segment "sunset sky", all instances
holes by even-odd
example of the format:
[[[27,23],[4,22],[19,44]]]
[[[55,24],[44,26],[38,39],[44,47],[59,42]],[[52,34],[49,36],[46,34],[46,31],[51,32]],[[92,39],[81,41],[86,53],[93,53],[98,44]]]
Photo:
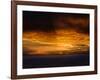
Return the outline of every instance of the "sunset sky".
[[[60,13],[42,12],[37,12],[27,11],[23,11],[23,49],[25,54],[43,54],[41,55],[50,54],[63,54],[64,51],[64,54],[68,54],[73,53],[87,51],[89,50],[89,15],[87,14],[80,14],[64,13]]]

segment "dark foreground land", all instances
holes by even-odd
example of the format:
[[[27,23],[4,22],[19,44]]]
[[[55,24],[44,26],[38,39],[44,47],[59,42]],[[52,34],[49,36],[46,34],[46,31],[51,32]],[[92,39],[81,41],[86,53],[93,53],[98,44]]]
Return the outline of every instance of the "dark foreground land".
[[[43,55],[45,56],[41,55],[23,55],[23,68],[38,68],[53,67],[57,67],[72,66],[84,66],[89,65],[89,54],[87,53],[79,53],[81,54],[77,53],[79,54],[74,53],[76,54],[70,54],[56,55]]]

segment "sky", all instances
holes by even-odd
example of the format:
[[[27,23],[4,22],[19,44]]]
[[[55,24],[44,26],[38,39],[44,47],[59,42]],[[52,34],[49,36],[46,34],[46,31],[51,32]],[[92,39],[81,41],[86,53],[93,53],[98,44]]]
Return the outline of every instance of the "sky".
[[[67,13],[61,13],[45,12],[39,12],[27,11],[23,11],[23,31],[33,31],[31,30],[35,31],[50,32],[55,32],[55,30],[60,29],[73,29],[78,32],[83,32],[81,33],[89,34],[89,14],[83,14]]]
[[[65,51],[66,51],[66,54],[76,52],[88,51],[89,47],[89,14],[84,14],[66,13],[62,13],[44,12],[39,12],[27,11],[23,11],[23,46],[25,53],[27,52],[29,54],[48,54],[52,52],[60,54]]]

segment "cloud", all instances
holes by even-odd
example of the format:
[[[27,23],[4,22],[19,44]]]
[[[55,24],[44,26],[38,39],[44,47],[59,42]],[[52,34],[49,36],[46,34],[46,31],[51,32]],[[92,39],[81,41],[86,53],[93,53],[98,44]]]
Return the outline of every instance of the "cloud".
[[[82,14],[66,13],[59,13],[43,12],[36,12],[28,11],[24,11],[23,14],[23,27],[24,31],[30,30],[34,30],[38,31],[38,30],[46,32],[50,32],[51,30],[51,32],[56,30],[57,29],[72,29],[78,31],[76,32],[86,33],[84,34],[89,34],[89,15],[87,14]]]
[[[85,15],[87,16],[83,15],[85,16],[82,16],[78,15],[80,16],[76,15],[78,16],[72,15],[67,16],[69,15],[66,16],[66,15],[62,16],[59,16],[54,19],[54,25],[61,29],[62,28],[69,29],[73,29],[77,31],[77,32],[88,33],[89,33],[89,16]]]

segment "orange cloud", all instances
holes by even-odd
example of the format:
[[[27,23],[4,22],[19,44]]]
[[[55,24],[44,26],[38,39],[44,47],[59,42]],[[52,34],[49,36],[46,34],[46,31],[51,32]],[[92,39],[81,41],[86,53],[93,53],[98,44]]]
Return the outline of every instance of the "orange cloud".
[[[24,52],[27,52],[29,54],[41,54],[39,55],[43,54],[41,55],[52,54],[66,54],[75,52],[84,51],[88,51],[89,45],[89,36],[85,34],[79,33],[75,32],[77,31],[69,30],[71,31],[67,30],[57,30],[56,33],[54,33],[50,34],[50,37],[48,32],[48,34],[44,34],[43,32],[24,32],[23,37],[23,48]]]

